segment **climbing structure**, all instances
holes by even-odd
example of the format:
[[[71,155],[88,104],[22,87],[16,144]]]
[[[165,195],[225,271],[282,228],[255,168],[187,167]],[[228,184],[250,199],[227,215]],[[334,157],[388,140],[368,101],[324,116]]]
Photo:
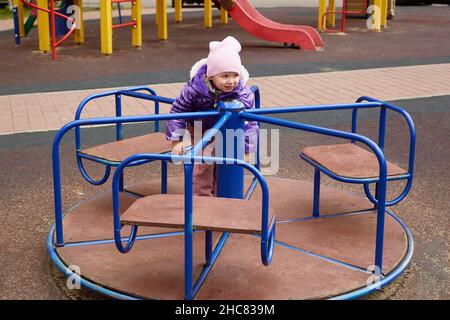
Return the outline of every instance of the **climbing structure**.
[[[38,26],[39,50],[43,52],[52,51],[52,60],[56,60],[56,48],[69,38],[73,34],[75,33],[75,42],[80,43],[84,41],[81,22],[78,26],[75,19],[56,10],[54,0],[36,0],[36,4],[25,0],[15,0],[14,4],[14,20],[15,38],[16,44],[20,44],[20,38],[26,36],[31,28],[35,20],[33,16],[37,16]],[[59,40],[57,38],[56,17],[59,17],[70,22],[71,25]],[[26,26],[23,21],[23,4],[32,8],[33,8],[32,15],[28,18]],[[61,7],[63,12],[68,6],[75,5],[81,6],[82,0],[67,0],[62,3]]]
[[[343,0],[341,10],[336,9],[335,0],[319,0],[318,17],[318,30],[326,32],[338,32],[345,33],[346,15],[360,15],[366,17],[366,21],[365,26],[374,32],[380,32],[382,28],[386,28],[388,16],[390,15],[390,2],[387,0]],[[335,27],[336,23],[336,15],[341,15],[341,29],[328,28],[331,27]]]
[[[129,27],[131,28],[131,42],[133,47],[142,47],[142,30],[141,7],[141,0],[107,0],[100,2],[100,13],[101,17],[100,21],[101,25],[101,52],[107,55],[112,54],[113,46],[113,30],[118,28]],[[131,21],[123,23],[115,24],[112,23],[112,4],[118,4],[123,3],[131,3]]]
[[[31,29],[36,19],[38,32],[39,50],[43,52],[52,51],[52,59],[56,60],[56,48],[69,38],[73,33],[74,37],[74,42],[80,44],[84,42],[83,5],[82,0],[64,0],[58,10],[55,9],[55,0],[36,0],[35,3],[25,0],[15,0],[14,13],[14,20],[15,38],[16,44],[20,44],[20,39],[26,36]],[[101,52],[106,55],[112,54],[113,46],[112,42],[114,29],[125,27],[131,28],[131,43],[133,47],[138,47],[142,46],[141,0],[101,0],[100,6]],[[120,7],[121,3],[131,3],[131,21],[127,22],[122,22],[122,17]],[[114,3],[119,11],[119,24],[113,24],[113,14],[112,12]],[[32,12],[24,24],[23,5],[34,8]],[[67,27],[67,21],[70,22],[70,27]],[[58,40],[56,37],[63,36]]]

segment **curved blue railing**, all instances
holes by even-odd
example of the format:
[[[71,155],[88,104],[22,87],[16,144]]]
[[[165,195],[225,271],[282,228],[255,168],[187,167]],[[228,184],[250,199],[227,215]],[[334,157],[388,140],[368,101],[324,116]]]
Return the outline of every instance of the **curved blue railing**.
[[[215,161],[243,167],[251,172],[258,181],[262,191],[261,246],[261,257],[262,263],[266,266],[270,265],[273,255],[275,235],[275,223],[269,231],[269,192],[267,184],[264,178],[256,168],[242,160],[217,157],[203,157],[188,155],[181,156],[164,154],[139,154],[130,157],[123,161],[118,167],[114,175],[112,187],[113,191],[114,236],[117,249],[122,253],[127,253],[132,247],[135,241],[138,227],[132,226],[131,233],[125,246],[122,244],[121,229],[123,227],[120,222],[120,213],[119,180],[123,170],[135,161],[149,160],[180,161],[184,163],[185,181],[185,246],[187,249],[186,255],[185,269],[185,295],[186,299],[192,299],[196,294],[206,276],[202,274],[199,278],[196,284],[192,287],[192,244],[193,240],[192,236],[193,232],[192,206],[193,196],[192,187],[193,183],[192,178],[193,166],[194,162],[204,162],[211,163]],[[214,253],[209,258],[207,264],[211,266],[216,260],[219,255]],[[224,245],[224,239],[218,250]],[[209,272],[209,268],[203,272]]]
[[[114,90],[91,95],[82,100],[75,113],[75,120],[80,120],[82,112],[89,102],[93,101],[93,100],[115,95],[115,105],[116,117],[122,117],[122,104],[121,99],[122,95],[150,101],[154,101],[155,115],[159,115],[159,103],[173,104],[174,99],[162,97],[158,96],[154,90],[145,86],[139,86],[126,89]],[[80,127],[75,127],[75,141],[77,165],[83,177],[90,183],[94,185],[100,185],[106,182],[109,178],[111,166],[117,166],[117,163],[106,161],[86,155],[80,153],[81,147],[81,136]],[[104,176],[96,180],[90,177],[84,167],[82,159],[88,159],[95,162],[106,164]],[[116,141],[122,140],[123,134],[122,123],[116,123]],[[159,132],[159,120],[155,120],[155,126],[154,131]],[[147,91],[149,94],[144,94],[136,91]]]
[[[60,163],[60,157],[59,153],[61,140],[66,133],[71,129],[83,126],[102,125],[108,124],[127,123],[147,122],[159,120],[184,119],[194,119],[200,117],[215,117],[220,115],[220,111],[212,111],[208,112],[192,112],[180,114],[149,115],[145,116],[136,116],[97,118],[74,120],[63,126],[56,134],[53,142],[52,149],[53,172],[53,176],[55,212],[56,234],[57,237],[56,246],[64,246],[62,223],[62,211],[61,188]]]
[[[382,151],[384,151],[385,141],[386,119],[386,109],[391,110],[401,115],[406,122],[408,126],[410,139],[409,144],[410,144],[408,162],[408,174],[397,177],[392,177],[392,180],[397,180],[406,179],[407,182],[403,191],[395,198],[386,202],[386,206],[391,206],[397,204],[405,198],[411,189],[414,177],[415,148],[416,142],[416,133],[415,126],[411,117],[405,110],[389,103],[373,98],[366,96],[362,96],[355,101],[358,103],[364,101],[381,103],[380,110],[379,133],[378,143]],[[364,191],[368,199],[376,206],[379,203],[375,196],[370,192],[369,183],[364,183]],[[353,109],[352,116],[352,132],[356,133],[357,123],[357,109]]]
[[[414,166],[416,137],[415,127],[411,117],[406,111],[401,108],[380,100],[362,95],[355,103],[350,103],[330,105],[299,106],[295,107],[274,108],[255,110],[248,110],[249,113],[258,115],[291,113],[304,112],[329,111],[334,110],[347,110],[352,109],[352,127],[351,132],[356,134],[357,126],[357,115],[359,109],[380,108],[379,140],[378,144],[384,155],[384,147],[386,123],[386,109],[394,111],[400,114],[405,120],[409,129],[410,141],[410,145],[408,165],[408,173],[401,175],[387,177],[387,181],[404,180],[408,181],[402,193],[394,199],[386,202],[386,206],[391,206],[396,204],[403,200],[407,195],[412,187]],[[350,183],[363,184],[365,193],[368,199],[377,207],[378,201],[371,193],[369,187],[370,183],[377,183],[380,178],[368,178],[354,179],[336,175],[324,167],[308,158],[301,155],[304,160],[334,179],[341,182]],[[350,139],[353,144],[356,140]]]
[[[384,218],[386,190],[387,168],[386,161],[382,151],[377,144],[368,138],[357,134],[315,126],[295,122],[286,120],[271,118],[255,114],[258,110],[251,110],[247,112],[241,112],[240,116],[244,119],[252,120],[304,131],[345,139],[358,141],[368,146],[373,151],[377,158],[379,165],[379,180],[378,188],[379,204],[377,207],[377,223],[376,240],[375,261],[375,265],[382,269],[383,244],[384,238]]]

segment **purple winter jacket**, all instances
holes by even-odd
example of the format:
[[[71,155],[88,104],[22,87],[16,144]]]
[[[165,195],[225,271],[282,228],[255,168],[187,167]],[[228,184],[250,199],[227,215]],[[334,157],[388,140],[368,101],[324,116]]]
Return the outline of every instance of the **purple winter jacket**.
[[[176,113],[215,110],[217,100],[238,100],[248,109],[254,108],[254,94],[250,89],[244,86],[241,79],[237,87],[232,91],[228,93],[220,92],[216,98],[215,93],[211,91],[205,81],[206,77],[206,71],[207,67],[205,63],[196,74],[184,87],[181,92],[172,105],[170,113]],[[186,127],[186,122],[190,121],[191,125],[194,121],[202,121],[202,133],[211,128],[217,121],[219,117],[210,117],[201,119],[187,120],[177,119],[168,121],[166,131],[166,139],[173,141],[181,141],[183,138],[183,132]],[[256,122],[249,122],[245,121],[244,131],[245,135],[245,152],[254,152],[256,151],[259,128]]]

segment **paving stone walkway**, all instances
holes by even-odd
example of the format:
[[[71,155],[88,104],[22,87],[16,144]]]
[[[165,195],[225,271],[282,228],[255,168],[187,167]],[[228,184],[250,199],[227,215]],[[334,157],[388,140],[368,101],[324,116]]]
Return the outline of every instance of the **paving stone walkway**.
[[[422,65],[359,70],[307,74],[252,78],[247,85],[256,85],[260,88],[262,99],[262,107],[270,107],[344,103],[354,102],[361,95],[371,96],[383,100],[393,100],[446,95],[450,95],[450,63],[442,64]],[[0,134],[7,134],[23,132],[56,130],[74,118],[74,113],[79,103],[88,95],[109,90],[109,89],[66,91],[0,96]],[[106,97],[89,103],[83,114],[83,118],[111,116],[115,116],[114,97]],[[123,97],[123,115],[143,115],[153,112],[152,102]],[[173,83],[171,84],[149,84],[159,95],[175,98],[185,83]],[[162,114],[170,111],[170,106],[162,104],[161,109]]]

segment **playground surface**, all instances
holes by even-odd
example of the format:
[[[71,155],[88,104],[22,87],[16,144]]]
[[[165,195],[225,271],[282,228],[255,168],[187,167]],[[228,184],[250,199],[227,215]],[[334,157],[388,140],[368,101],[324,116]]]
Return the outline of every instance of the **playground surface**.
[[[244,32],[230,19],[229,25],[220,25],[218,11],[214,11],[213,28],[204,30],[201,11],[183,13],[183,23],[177,24],[173,23],[173,15],[169,15],[168,30],[169,41],[157,41],[155,18],[151,14],[143,16],[143,45],[141,49],[132,49],[129,30],[119,29],[114,30],[113,51],[112,56],[101,56],[100,51],[99,21],[90,20],[85,23],[85,43],[80,46],[67,42],[59,49],[57,62],[51,61],[51,54],[40,54],[38,49],[36,32],[31,32],[29,38],[24,38],[20,47],[15,46],[11,31],[0,32],[0,51],[6,55],[0,62],[2,73],[0,80],[0,95],[18,93],[102,88],[180,82],[186,82],[190,66],[207,54],[209,41],[222,39],[229,34],[235,35],[243,45],[242,59],[252,77],[374,68],[447,62],[450,50],[448,27],[450,23],[449,7],[421,6],[417,7],[399,7],[397,16],[388,23],[388,29],[377,34],[367,31],[365,19],[347,19],[347,35],[321,33],[325,44],[324,51],[309,51],[300,53],[297,49],[282,49],[282,44],[265,42]],[[316,8],[261,8],[261,13],[274,20],[286,23],[316,26]]]
[[[169,24],[169,41],[157,42],[154,29],[143,33],[144,47],[139,50],[129,49],[129,33],[115,33],[113,56],[105,57],[99,54],[98,21],[87,21],[86,26],[86,43],[82,46],[65,45],[58,51],[58,61],[52,62],[50,56],[37,53],[36,38],[26,39],[21,47],[15,48],[10,31],[0,32],[0,50],[5,56],[0,62],[0,157],[3,161],[0,199],[2,204],[0,244],[7,252],[0,256],[0,299],[98,299],[102,297],[84,290],[67,290],[65,279],[52,263],[45,249],[46,236],[54,220],[51,169],[51,143],[56,129],[73,118],[73,112],[81,99],[101,88],[156,84],[158,94],[174,97],[187,77],[190,66],[206,54],[208,41],[224,38],[228,33],[236,36],[243,44],[242,58],[252,77],[252,83],[262,87],[263,106],[286,106],[308,104],[351,102],[361,95],[369,95],[390,101],[402,107],[412,115],[418,132],[415,179],[411,194],[394,210],[411,228],[415,243],[415,253],[410,266],[397,280],[379,292],[370,295],[365,299],[449,299],[450,273],[448,269],[450,244],[448,216],[449,172],[450,84],[450,7],[400,7],[391,27],[380,33],[370,33],[361,28],[365,20],[349,19],[347,35],[322,34],[326,49],[321,52],[303,52],[293,49],[282,49],[278,44],[268,44],[244,33],[231,20],[229,26],[219,26],[216,15],[213,29],[204,31],[200,12],[185,13],[182,25]],[[93,187],[84,182],[76,169],[72,135],[62,145],[62,166],[66,183],[63,190],[65,210],[99,191],[109,190],[110,186]],[[311,181],[313,175],[297,157],[299,150],[322,139],[309,135],[294,136],[287,131],[281,131],[280,170],[277,176]],[[315,24],[315,10],[310,8],[261,9],[268,17],[288,23]],[[406,150],[399,129],[389,117],[386,152],[391,159],[402,164]],[[292,116],[288,119],[348,130],[350,125],[349,118],[323,114]],[[375,138],[378,118],[369,113],[362,118],[363,134]],[[94,145],[102,141],[108,128],[89,129],[88,145]],[[156,177],[157,171],[137,169],[131,173],[130,182]],[[109,101],[93,109],[91,116],[105,116]],[[145,110],[142,105],[130,105],[123,109],[130,114],[142,114]],[[144,15],[144,25],[153,27],[154,17]],[[145,130],[140,126],[133,126],[130,133],[135,136]],[[332,180],[325,180],[328,186],[338,187]],[[180,173],[176,167],[172,173]]]

